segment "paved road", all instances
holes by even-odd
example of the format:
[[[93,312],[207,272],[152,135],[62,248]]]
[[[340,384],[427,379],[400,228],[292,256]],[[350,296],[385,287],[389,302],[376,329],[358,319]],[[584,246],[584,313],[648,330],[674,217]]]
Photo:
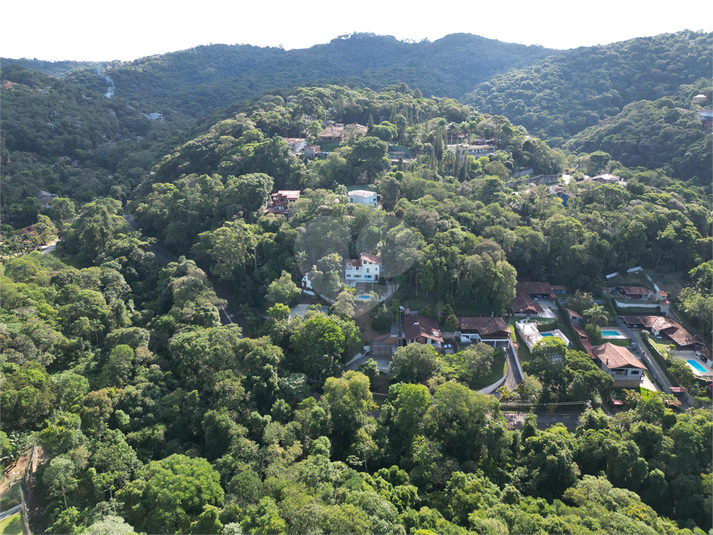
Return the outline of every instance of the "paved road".
[[[41,248],[41,253],[43,254],[47,254],[52,252],[56,248],[58,241],[59,240],[56,240],[52,242]]]

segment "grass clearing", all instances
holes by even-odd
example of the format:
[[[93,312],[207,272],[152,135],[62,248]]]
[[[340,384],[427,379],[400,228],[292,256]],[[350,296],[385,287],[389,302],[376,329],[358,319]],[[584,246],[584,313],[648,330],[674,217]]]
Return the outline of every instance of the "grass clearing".
[[[506,374],[506,359],[502,358],[493,362],[493,363],[489,374],[480,378],[471,385],[471,389],[476,390],[484,388],[496,382]]]
[[[20,535],[24,534],[23,522],[22,521],[21,514],[19,512],[0,521],[0,535]]]

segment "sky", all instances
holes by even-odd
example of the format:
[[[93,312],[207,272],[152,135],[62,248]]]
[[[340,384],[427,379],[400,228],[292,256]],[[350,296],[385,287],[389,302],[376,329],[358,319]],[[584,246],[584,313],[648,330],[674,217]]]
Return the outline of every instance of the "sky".
[[[713,4],[708,0],[685,0],[683,9],[671,4],[647,5],[638,0],[603,0],[585,3],[568,0],[511,0],[488,2],[453,0],[447,3],[392,0],[366,0],[342,3],[313,3],[282,0],[258,1],[235,0],[231,1],[203,0],[189,3],[148,0],[123,0],[119,2],[102,2],[95,0],[38,0],[27,2],[3,2],[0,13],[3,23],[0,35],[0,57],[87,61],[129,60],[210,44],[248,44],[262,47],[307,48],[353,32],[369,32],[405,40],[435,40],[452,33],[470,33],[502,41],[560,49],[607,44],[633,38],[687,30],[713,31]]]

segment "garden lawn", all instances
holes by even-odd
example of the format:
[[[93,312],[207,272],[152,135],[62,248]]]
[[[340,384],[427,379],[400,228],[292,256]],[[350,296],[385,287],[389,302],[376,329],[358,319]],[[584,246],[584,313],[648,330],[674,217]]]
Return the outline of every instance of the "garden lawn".
[[[473,390],[476,390],[484,388],[494,383],[504,376],[506,372],[506,358],[500,358],[492,364],[490,373],[487,375],[482,377],[471,385]]]
[[[21,535],[24,533],[23,524],[21,516],[19,512],[0,521],[0,535]]]

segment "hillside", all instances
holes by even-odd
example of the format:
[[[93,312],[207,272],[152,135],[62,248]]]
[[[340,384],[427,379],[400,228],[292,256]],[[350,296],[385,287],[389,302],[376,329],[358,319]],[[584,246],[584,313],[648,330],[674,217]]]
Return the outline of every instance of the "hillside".
[[[512,68],[525,66],[550,55],[553,51],[545,48],[507,43],[468,34],[453,34],[433,42],[405,43],[392,37],[369,34],[357,34],[336,38],[329,43],[305,49],[285,51],[279,48],[264,48],[247,45],[211,45],[138,60],[118,66],[106,72],[116,86],[116,94],[129,100],[150,103],[163,113],[168,107],[194,117],[206,114],[216,107],[223,107],[271,89],[331,83],[376,89],[404,82],[428,95],[459,97],[480,83]],[[69,77],[81,83],[108,87],[105,75],[91,69],[72,73]]]
[[[713,34],[685,32],[635,39],[609,45],[568,50],[548,58],[534,65],[512,70],[483,83],[462,100],[484,112],[504,115],[516,124],[522,124],[531,134],[547,139],[550,144],[557,146],[574,135],[608,117],[615,116],[628,104],[642,100],[654,100],[676,94],[680,86],[705,79],[709,88],[712,68],[711,47],[713,43]]]
[[[671,176],[687,179],[697,178],[703,186],[710,187],[710,177],[713,176],[711,148],[711,135],[706,135],[700,118],[697,112],[675,107],[672,99],[664,98],[655,102],[641,101],[629,104],[617,115],[603,120],[595,126],[590,127],[574,136],[563,147],[574,153],[602,151],[606,152],[626,166],[634,168],[641,166],[651,169],[666,168]]]

